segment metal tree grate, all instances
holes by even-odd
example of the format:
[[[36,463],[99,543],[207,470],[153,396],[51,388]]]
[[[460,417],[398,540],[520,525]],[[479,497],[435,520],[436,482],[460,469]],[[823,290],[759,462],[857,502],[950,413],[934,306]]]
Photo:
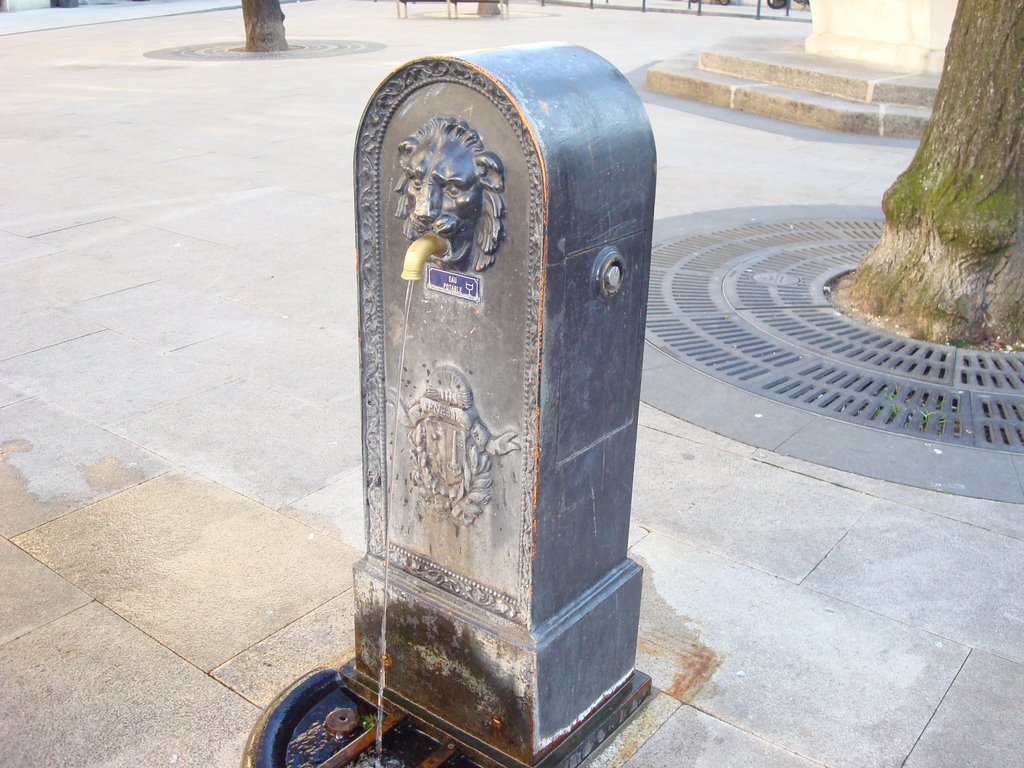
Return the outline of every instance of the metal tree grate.
[[[865,326],[833,309],[825,289],[833,279],[853,269],[881,234],[881,221],[829,221],[825,220],[752,225],[680,239],[657,247],[652,254],[652,280],[647,332],[649,341],[670,355],[751,393],[836,419],[901,435],[1024,454],[1024,355],[967,350],[908,339]]]
[[[290,40],[288,50],[268,52],[245,52],[245,41],[210,43],[184,46],[147,52],[143,55],[147,58],[161,60],[213,61],[246,61],[266,59],[277,60],[295,60],[330,57],[377,51],[386,47],[382,43],[348,40]]]

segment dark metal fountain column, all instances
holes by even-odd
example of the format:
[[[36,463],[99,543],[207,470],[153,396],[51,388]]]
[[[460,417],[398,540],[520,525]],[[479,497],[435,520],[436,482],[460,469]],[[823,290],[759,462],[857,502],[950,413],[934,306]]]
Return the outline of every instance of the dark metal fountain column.
[[[585,720],[615,727],[646,695],[650,680],[633,672],[642,570],[626,556],[655,186],[655,148],[646,115],[633,89],[611,65],[585,49],[567,46],[531,46],[412,61],[387,77],[367,105],[357,139],[356,172],[365,484],[369,553],[356,567],[357,657],[351,684],[373,689],[379,668],[385,556],[390,563],[387,629],[387,699],[458,736],[501,765],[534,765],[564,741],[580,757],[600,739],[580,736]],[[448,251],[429,260],[425,277],[413,286],[402,371],[403,256],[410,242],[430,232],[442,237]]]
[[[383,764],[435,768],[575,768],[650,695],[650,678],[634,670],[642,569],[626,557],[653,217],[656,150],[644,109],[628,82],[606,61],[580,47],[545,45],[421,59],[397,69],[373,93],[358,130],[356,160],[364,480],[368,552],[355,568],[356,658],[340,670],[318,670],[297,681],[264,712],[250,738],[242,764],[247,768],[339,768],[373,747],[379,672],[386,667]]]

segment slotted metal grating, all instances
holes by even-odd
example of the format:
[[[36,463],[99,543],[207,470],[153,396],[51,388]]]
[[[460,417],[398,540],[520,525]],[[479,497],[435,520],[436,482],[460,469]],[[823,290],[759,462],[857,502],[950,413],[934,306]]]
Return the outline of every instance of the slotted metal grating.
[[[842,315],[832,307],[824,288],[835,278],[853,269],[882,232],[880,220],[821,220],[750,225],[677,240],[657,247],[652,254],[652,280],[647,332],[649,341],[670,355],[751,393],[836,419],[907,436],[1024,454],[1024,355],[958,349],[950,346],[916,341],[871,328]]]

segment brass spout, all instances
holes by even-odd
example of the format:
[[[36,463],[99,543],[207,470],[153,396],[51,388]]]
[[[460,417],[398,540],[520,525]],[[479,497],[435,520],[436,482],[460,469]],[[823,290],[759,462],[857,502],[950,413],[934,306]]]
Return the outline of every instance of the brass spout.
[[[401,278],[408,281],[420,280],[424,274],[424,266],[428,258],[442,256],[449,252],[451,246],[447,240],[433,233],[429,233],[420,237],[411,243],[406,251]]]

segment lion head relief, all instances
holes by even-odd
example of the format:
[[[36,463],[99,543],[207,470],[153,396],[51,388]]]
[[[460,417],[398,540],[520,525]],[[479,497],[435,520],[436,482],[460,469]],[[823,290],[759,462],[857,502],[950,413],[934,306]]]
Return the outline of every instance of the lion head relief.
[[[496,154],[485,150],[477,132],[459,119],[434,117],[399,145],[398,156],[402,177],[395,190],[400,197],[395,216],[404,220],[404,233],[411,241],[429,232],[438,235],[450,242],[450,252],[440,259],[448,265],[464,268],[470,264],[475,271],[482,271],[492,264],[504,233],[504,166]]]

